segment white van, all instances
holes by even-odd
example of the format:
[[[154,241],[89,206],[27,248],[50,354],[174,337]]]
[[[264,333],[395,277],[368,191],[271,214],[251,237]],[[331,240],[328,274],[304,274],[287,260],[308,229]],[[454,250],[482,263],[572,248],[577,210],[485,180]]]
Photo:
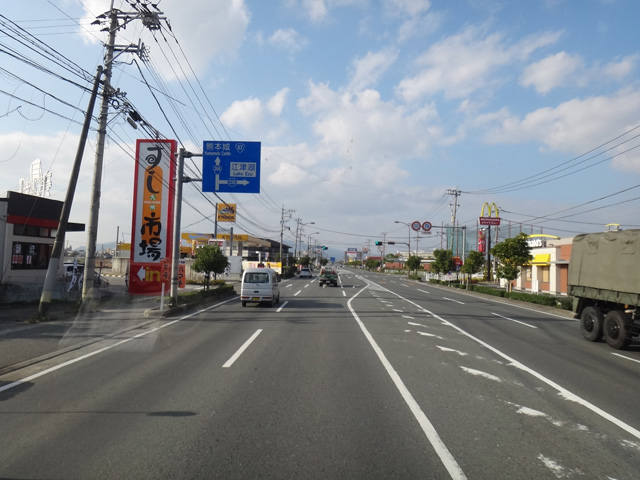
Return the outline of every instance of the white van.
[[[275,270],[267,268],[250,268],[243,272],[241,287],[241,303],[244,308],[248,302],[267,303],[272,306],[280,301],[279,283],[280,279],[278,274]]]

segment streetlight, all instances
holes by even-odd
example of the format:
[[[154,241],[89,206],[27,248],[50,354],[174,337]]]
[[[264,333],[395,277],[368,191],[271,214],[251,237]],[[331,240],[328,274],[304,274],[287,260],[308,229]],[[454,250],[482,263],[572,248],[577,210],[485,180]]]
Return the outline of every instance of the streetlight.
[[[310,255],[310,239],[311,235],[319,234],[321,232],[315,232],[308,235],[307,249],[308,255],[309,257]]]
[[[298,240],[300,237],[300,245],[302,242],[302,231],[304,226],[310,225],[314,225],[315,223],[316,222],[302,223],[300,218],[297,219],[296,239],[294,251],[294,257],[298,258],[297,257],[297,252]]]
[[[407,226],[408,226],[409,230],[408,245],[408,257],[412,256],[411,255],[410,241],[411,237],[411,226],[409,223],[398,221],[397,220],[393,223],[399,224],[403,224]]]

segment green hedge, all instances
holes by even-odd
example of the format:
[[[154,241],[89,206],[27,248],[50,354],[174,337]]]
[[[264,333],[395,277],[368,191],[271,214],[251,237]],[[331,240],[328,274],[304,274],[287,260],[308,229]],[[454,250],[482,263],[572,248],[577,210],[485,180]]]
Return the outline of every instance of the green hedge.
[[[179,294],[178,299],[178,303],[181,305],[198,303],[208,299],[213,299],[229,295],[232,292],[234,292],[234,286],[229,284],[223,284],[214,289],[193,291]]]

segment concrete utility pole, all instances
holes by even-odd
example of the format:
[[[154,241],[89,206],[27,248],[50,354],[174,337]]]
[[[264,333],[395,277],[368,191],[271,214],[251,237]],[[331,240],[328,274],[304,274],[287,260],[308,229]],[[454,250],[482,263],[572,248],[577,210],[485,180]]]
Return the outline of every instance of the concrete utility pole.
[[[283,238],[285,218],[285,214],[289,216],[286,218],[289,219],[294,211],[296,210],[284,210],[284,204],[282,208],[281,225],[280,240],[279,253],[279,257],[281,265],[281,274],[285,263],[283,260],[282,255],[282,250]]]
[[[43,290],[41,296],[38,313],[38,317],[46,319],[49,311],[53,291],[55,284],[55,279],[62,254],[63,245],[76,186],[87,137],[97,96],[97,93],[103,69],[100,65],[97,71],[86,114],[74,163],[71,174],[65,199],[63,206],[51,256],[47,270]]]
[[[454,203],[449,205],[452,207],[452,214],[451,221],[452,221],[454,237],[456,245],[456,249],[455,250],[456,254],[455,256],[459,257],[459,249],[458,234],[456,230],[457,215],[458,201],[458,196],[460,196],[462,192],[458,188],[454,189],[448,189],[446,194],[454,196]],[[452,244],[452,251],[453,249],[453,242]]]
[[[109,35],[106,47],[104,71],[105,77],[99,118],[93,184],[90,205],[89,224],[87,230],[87,240],[82,297],[83,301],[94,299],[95,265],[95,259],[100,201],[104,154],[109,104],[114,94],[111,84],[112,67],[116,50],[123,52],[132,52],[142,48],[141,44],[137,46],[133,45],[119,47],[115,45],[116,34],[120,27],[124,27],[134,19],[141,19],[144,26],[151,30],[156,30],[160,28],[160,15],[149,10],[150,3],[140,2],[136,5],[136,12],[123,12],[114,8],[114,0],[111,0],[110,10],[105,14],[100,15],[94,24],[100,24],[105,17],[109,19],[107,30]]]

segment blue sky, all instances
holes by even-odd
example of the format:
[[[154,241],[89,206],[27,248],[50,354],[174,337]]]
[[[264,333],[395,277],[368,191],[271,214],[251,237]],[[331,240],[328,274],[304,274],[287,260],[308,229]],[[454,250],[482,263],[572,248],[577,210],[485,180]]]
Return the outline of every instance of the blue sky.
[[[639,32],[640,3],[630,0],[555,0],[528,2],[481,0],[436,1],[400,0],[376,1],[360,0],[163,0],[159,5],[172,26],[151,36],[137,20],[118,32],[118,44],[146,42],[150,62],[137,62],[152,90],[145,85],[131,54],[122,54],[112,81],[150,124],[168,138],[177,138],[190,151],[201,152],[203,140],[262,141],[262,194],[220,195],[225,201],[237,203],[240,216],[234,232],[279,238],[281,209],[295,210],[286,224],[294,232],[297,218],[316,224],[305,227],[304,240],[310,233],[337,256],[348,247],[360,248],[383,237],[404,241],[409,228],[396,222],[429,221],[436,226],[451,222],[450,189],[460,189],[457,222],[474,230],[484,201],[498,204],[506,228],[566,236],[604,229],[606,223],[620,223],[623,228],[640,227],[637,213],[640,184],[640,129]],[[30,163],[38,157],[53,176],[52,198],[63,200],[78,139],[80,114],[57,100],[85,109],[88,97],[85,91],[1,54],[4,71],[0,77],[0,169],[0,193],[17,189],[19,178],[28,176]],[[109,0],[37,0],[4,4],[1,14],[91,74],[102,59],[104,34],[89,24],[110,6]],[[118,226],[125,235],[130,229],[133,170],[132,147],[140,134],[112,109],[106,155],[98,242],[114,242]],[[182,225],[191,232],[212,232],[213,197],[186,186]],[[86,222],[96,136],[91,132],[71,221]],[[4,23],[0,42],[47,66],[53,65],[10,37]],[[420,240],[422,248],[440,248],[439,235]],[[74,246],[86,244],[84,235],[70,234],[67,239]],[[116,9],[131,10],[126,1],[115,0]],[[286,230],[285,241],[293,246],[293,234]],[[175,102],[157,92],[165,87]],[[73,77],[80,85],[89,86],[89,80]],[[198,163],[187,164],[195,173]]]

